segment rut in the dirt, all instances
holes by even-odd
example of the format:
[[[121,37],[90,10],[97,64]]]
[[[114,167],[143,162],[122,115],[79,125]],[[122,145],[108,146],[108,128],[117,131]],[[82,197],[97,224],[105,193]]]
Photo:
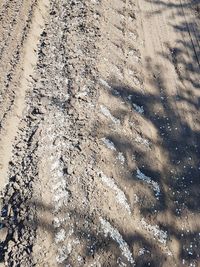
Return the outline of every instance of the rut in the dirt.
[[[98,37],[98,28],[95,23],[98,16],[93,9],[89,9],[87,3],[70,1],[66,4],[60,1],[51,4],[47,25],[41,35],[38,51],[38,61],[33,78],[32,89],[28,95],[26,103],[27,107],[20,125],[22,134],[18,133],[15,143],[12,159],[9,164],[9,171],[10,179],[3,196],[2,219],[2,227],[7,229],[7,236],[1,244],[1,254],[6,266],[31,266],[45,260],[38,257],[38,251],[34,259],[32,258],[33,244],[36,233],[36,227],[40,225],[48,230],[52,224],[53,219],[62,221],[62,214],[69,212],[74,215],[73,220],[75,220],[76,201],[72,202],[72,206],[69,205],[70,199],[77,198],[76,193],[80,197],[77,203],[77,207],[82,204],[86,213],[82,194],[88,194],[86,188],[80,189],[85,184],[89,184],[88,175],[84,176],[86,161],[92,162],[92,156],[87,155],[87,143],[92,137],[88,136],[92,131],[90,124],[94,109],[96,92],[93,88],[96,80],[94,59],[95,41]],[[36,190],[42,190],[36,186],[38,177],[43,175],[48,177],[49,191],[51,198],[52,204],[50,221],[45,225],[43,221],[35,218],[35,213],[41,200],[37,192],[33,191],[33,183]],[[75,189],[70,194],[70,187],[76,183],[77,177],[73,175],[73,165],[82,162],[82,168],[79,167],[80,179],[88,179],[80,184],[80,188]],[[63,259],[62,251],[64,247],[57,244],[54,252],[56,256],[50,264],[58,264],[66,260],[66,255]],[[58,226],[54,226],[48,235],[53,236],[55,231],[55,242],[57,243]],[[51,169],[43,168],[40,173],[40,166],[42,162]],[[68,223],[63,220],[63,227],[68,228]],[[41,186],[46,186],[43,180]],[[70,242],[66,240],[66,244]]]

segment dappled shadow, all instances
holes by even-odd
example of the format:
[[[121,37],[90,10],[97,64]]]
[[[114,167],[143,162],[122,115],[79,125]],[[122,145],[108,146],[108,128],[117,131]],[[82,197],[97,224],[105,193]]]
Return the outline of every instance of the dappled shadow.
[[[177,109],[176,103],[180,101],[181,97],[169,97],[160,91],[160,83],[164,87],[160,74],[159,81],[155,78],[154,86],[157,86],[157,94],[145,94],[139,93],[133,89],[125,86],[115,85],[114,81],[107,82],[114,88],[110,93],[110,97],[120,98],[131,108],[133,103],[143,107],[145,112],[141,116],[146,122],[147,130],[149,125],[154,127],[159,137],[157,141],[150,139],[151,147],[157,147],[165,153],[166,161],[161,160],[162,168],[157,169],[153,163],[159,160],[150,151],[146,152],[124,136],[115,133],[111,133],[105,137],[113,142],[118,151],[122,151],[124,155],[135,154],[138,168],[146,175],[159,183],[161,189],[161,193],[159,201],[153,202],[148,198],[139,209],[145,217],[149,216],[156,219],[157,214],[161,213],[163,217],[160,223],[161,228],[168,232],[170,237],[174,236],[179,243],[180,247],[179,255],[180,261],[185,260],[195,260],[199,261],[199,253],[198,255],[199,244],[198,223],[194,224],[191,230],[189,225],[187,230],[180,231],[175,225],[165,222],[165,216],[170,213],[172,222],[179,218],[183,218],[190,226],[190,220],[189,216],[199,215],[200,203],[199,197],[200,193],[199,186],[200,168],[200,149],[199,144],[200,136],[200,132],[192,129],[190,124],[182,120],[179,112],[186,114],[190,111],[190,105],[198,111],[198,107],[189,101],[187,103],[186,109],[181,110]],[[136,169],[130,169],[129,174],[126,176],[132,186],[132,180],[137,180],[136,175]],[[131,102],[127,97],[132,95]],[[119,108],[116,112],[120,117]],[[192,243],[193,250],[189,250]],[[155,208],[158,213],[154,213]],[[141,267],[146,265],[137,265]]]
[[[148,12],[151,16],[155,16],[159,14],[166,14],[167,20],[168,25],[172,28],[174,32],[178,33],[176,41],[176,45],[171,47],[169,44],[163,44],[169,49],[168,53],[160,55],[166,59],[173,63],[175,68],[178,73],[179,78],[184,84],[187,80],[192,84],[194,88],[200,88],[200,84],[198,76],[194,77],[194,74],[199,75],[200,67],[200,44],[199,46],[200,38],[199,28],[200,8],[200,0],[176,1],[162,1],[158,0],[153,2],[153,6],[157,9],[156,13],[150,11]],[[152,1],[146,0],[145,1],[150,3]],[[179,20],[175,20],[175,18],[179,18]],[[167,13],[172,10],[172,13]],[[188,58],[186,61],[186,56]],[[173,17],[170,16],[173,14]]]
[[[44,235],[49,234],[51,238],[51,247],[54,242],[56,248],[66,247],[64,254],[68,255],[67,246],[73,239],[74,241],[73,249],[75,249],[77,254],[78,248],[78,244],[81,244],[81,255],[83,255],[82,262],[81,264],[76,265],[70,255],[60,264],[57,266],[66,266],[66,264],[72,264],[72,266],[86,266],[92,260],[99,257],[98,255],[104,255],[109,261],[104,262],[104,258],[101,259],[101,263],[105,266],[115,267],[117,262],[118,265],[126,263],[126,266],[133,266],[127,260],[121,251],[122,242],[126,242],[131,249],[135,247],[133,253],[136,266],[150,266],[157,267],[161,266],[165,260],[165,256],[161,257],[161,252],[152,242],[147,240],[141,233],[124,233],[124,229],[118,228],[117,230],[123,236],[123,241],[119,241],[113,240],[111,231],[108,235],[104,235],[102,227],[98,219],[93,215],[77,209],[73,209],[71,210],[66,207],[67,212],[65,212],[64,207],[59,212],[59,217],[61,220],[61,225],[57,226],[55,225],[53,220],[47,220],[48,217],[54,219],[54,205],[47,205],[34,199],[27,202],[26,205],[29,210],[37,210],[37,214],[39,217],[34,216],[33,220],[22,219],[17,222],[18,218],[16,218],[14,213],[12,213],[12,209],[15,210],[14,204],[9,211],[4,205],[1,216],[1,228],[7,229],[8,233],[5,241],[0,243],[0,262],[4,261],[5,252],[10,241],[11,242],[16,242],[16,233],[17,231],[18,240],[20,241],[24,233],[23,229],[35,229],[44,231]],[[67,235],[65,240],[57,242],[56,239],[56,235],[61,229],[70,230],[71,234]],[[28,252],[31,259],[32,255],[33,245],[28,246],[26,243],[20,246],[24,247],[24,252]],[[71,218],[70,227],[61,219],[66,218],[66,214]],[[143,248],[142,254],[140,254],[140,249]],[[33,236],[31,240],[35,240],[35,236]],[[48,215],[46,219],[44,214]],[[113,224],[113,232],[115,228]],[[70,240],[66,239],[70,236]],[[15,220],[15,226],[13,223]]]
[[[121,83],[114,77],[107,81],[111,88],[107,93],[111,99],[117,99],[127,106],[127,113],[131,108],[133,113],[137,114],[135,121],[135,131],[145,138],[145,134],[152,129],[156,132],[156,136],[150,137],[150,149],[143,149],[142,144],[140,147],[124,133],[112,132],[105,136],[113,142],[118,151],[121,151],[128,159],[128,155],[134,154],[137,167],[134,169],[129,169],[128,173],[124,177],[129,181],[130,187],[134,185],[133,181],[138,181],[137,176],[137,168],[138,168],[146,175],[150,177],[160,185],[161,190],[160,199],[154,203],[148,198],[144,204],[140,208],[141,214],[145,217],[150,218],[168,232],[170,238],[175,238],[178,243],[179,266],[182,266],[184,261],[190,263],[194,262],[199,263],[199,258],[200,242],[199,235],[200,187],[200,122],[198,116],[200,99],[197,93],[200,88],[199,76],[200,72],[199,57],[200,57],[198,24],[195,20],[199,15],[199,1],[180,2],[160,1],[151,1],[145,0],[158,7],[156,11],[150,15],[155,16],[172,8],[174,12],[174,16],[180,16],[184,18],[188,8],[190,12],[198,12],[194,17],[194,21],[185,20],[178,25],[174,24],[173,18],[169,18],[168,24],[177,32],[182,34],[177,36],[176,44],[171,46],[170,41],[163,44],[166,52],[158,55],[169,63],[174,69],[177,81],[176,86],[176,94],[174,94],[167,89],[168,80],[165,76],[165,70],[163,66],[158,64],[151,58],[146,58],[146,73],[148,73],[148,82],[155,91],[144,93],[137,88]],[[113,111],[114,115],[121,120],[127,115],[123,107],[121,110],[120,105]],[[134,105],[144,108],[144,113],[139,115]],[[176,223],[182,221],[188,226],[182,229]],[[156,154],[155,151],[160,151],[160,154]],[[187,38],[183,37],[187,34]]]
[[[136,151],[139,156],[142,153],[139,159],[138,166],[147,166],[142,168],[145,174],[153,177],[157,180],[162,176],[161,184],[163,183],[173,191],[180,191],[178,198],[179,204],[183,204],[192,211],[199,211],[199,199],[198,194],[199,176],[200,172],[199,168],[200,164],[199,160],[200,156],[200,149],[198,141],[200,137],[200,132],[192,130],[190,126],[185,122],[182,121],[178,113],[173,106],[177,99],[168,99],[166,96],[162,102],[159,95],[156,96],[152,95],[144,95],[133,91],[133,89],[122,86],[113,86],[113,90],[118,91],[119,95],[114,97],[118,97],[123,98],[123,101],[127,101],[127,96],[132,95],[133,102],[144,107],[144,113],[142,116],[155,127],[161,139],[159,146],[165,151],[167,151],[168,163],[164,168],[163,174],[158,169],[156,174],[155,170],[151,170],[151,159],[145,157],[144,152]],[[121,141],[123,140],[115,136],[108,136],[109,139],[113,141],[120,150],[127,149],[134,151],[134,145],[128,140]],[[162,115],[160,112],[159,114],[154,110],[154,106],[159,103],[164,111]],[[170,204],[170,205],[175,213],[176,207]],[[151,140],[153,146],[159,145],[152,140]],[[130,101],[126,104],[132,106]],[[184,193],[186,189],[188,193]]]

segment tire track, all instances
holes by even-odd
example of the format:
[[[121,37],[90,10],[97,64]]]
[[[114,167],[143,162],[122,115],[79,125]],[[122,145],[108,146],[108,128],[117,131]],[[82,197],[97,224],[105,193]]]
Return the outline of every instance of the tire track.
[[[200,46],[199,44],[200,38],[196,36],[197,33],[193,26],[188,24],[187,17],[186,17],[182,1],[180,0],[180,3],[182,11],[184,16],[185,22],[187,26],[188,33],[190,37],[190,40],[192,44],[195,55],[199,68],[200,68],[200,62],[199,58],[200,52]],[[191,32],[194,34],[195,40],[193,40]],[[198,47],[198,52],[196,51],[196,47]]]
[[[14,83],[9,87],[8,92],[9,97],[12,96],[13,85],[16,90],[14,99],[7,99],[5,94],[4,99],[10,107],[7,107],[7,111],[10,111],[4,117],[4,121],[1,126],[1,152],[0,156],[1,160],[1,175],[3,178],[1,182],[1,190],[8,181],[8,171],[9,161],[11,160],[12,156],[13,143],[15,138],[17,135],[19,123],[23,116],[23,111],[25,107],[25,98],[26,94],[30,87],[31,78],[30,78],[33,74],[36,64],[37,60],[37,56],[34,50],[36,50],[38,42],[42,28],[44,24],[43,17],[44,12],[46,3],[40,1],[34,10],[33,15],[31,12],[31,21],[29,20],[27,25],[31,27],[27,38],[24,42],[24,47],[19,49],[22,50],[21,55],[22,58],[20,63],[17,67],[15,74],[15,79]],[[20,71],[22,67],[23,71]],[[21,31],[25,34],[26,32]],[[24,37],[22,35],[22,40]]]

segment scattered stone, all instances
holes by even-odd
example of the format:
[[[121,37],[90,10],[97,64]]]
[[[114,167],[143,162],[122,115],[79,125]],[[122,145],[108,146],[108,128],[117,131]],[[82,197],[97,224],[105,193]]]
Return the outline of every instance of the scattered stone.
[[[5,241],[8,233],[8,229],[5,227],[1,228],[0,229],[0,243]]]

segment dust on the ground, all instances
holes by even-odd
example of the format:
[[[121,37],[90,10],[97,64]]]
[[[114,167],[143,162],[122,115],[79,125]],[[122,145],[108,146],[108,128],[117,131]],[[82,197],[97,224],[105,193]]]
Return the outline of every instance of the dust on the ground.
[[[4,0],[0,2],[1,38],[0,52],[1,62],[0,98],[1,106],[0,150],[1,189],[0,259],[2,266],[95,266],[200,266],[199,253],[200,249],[199,200],[200,155],[199,140],[200,59],[199,36],[199,1],[99,0],[60,0],[56,1],[38,0],[26,0],[10,1]]]

